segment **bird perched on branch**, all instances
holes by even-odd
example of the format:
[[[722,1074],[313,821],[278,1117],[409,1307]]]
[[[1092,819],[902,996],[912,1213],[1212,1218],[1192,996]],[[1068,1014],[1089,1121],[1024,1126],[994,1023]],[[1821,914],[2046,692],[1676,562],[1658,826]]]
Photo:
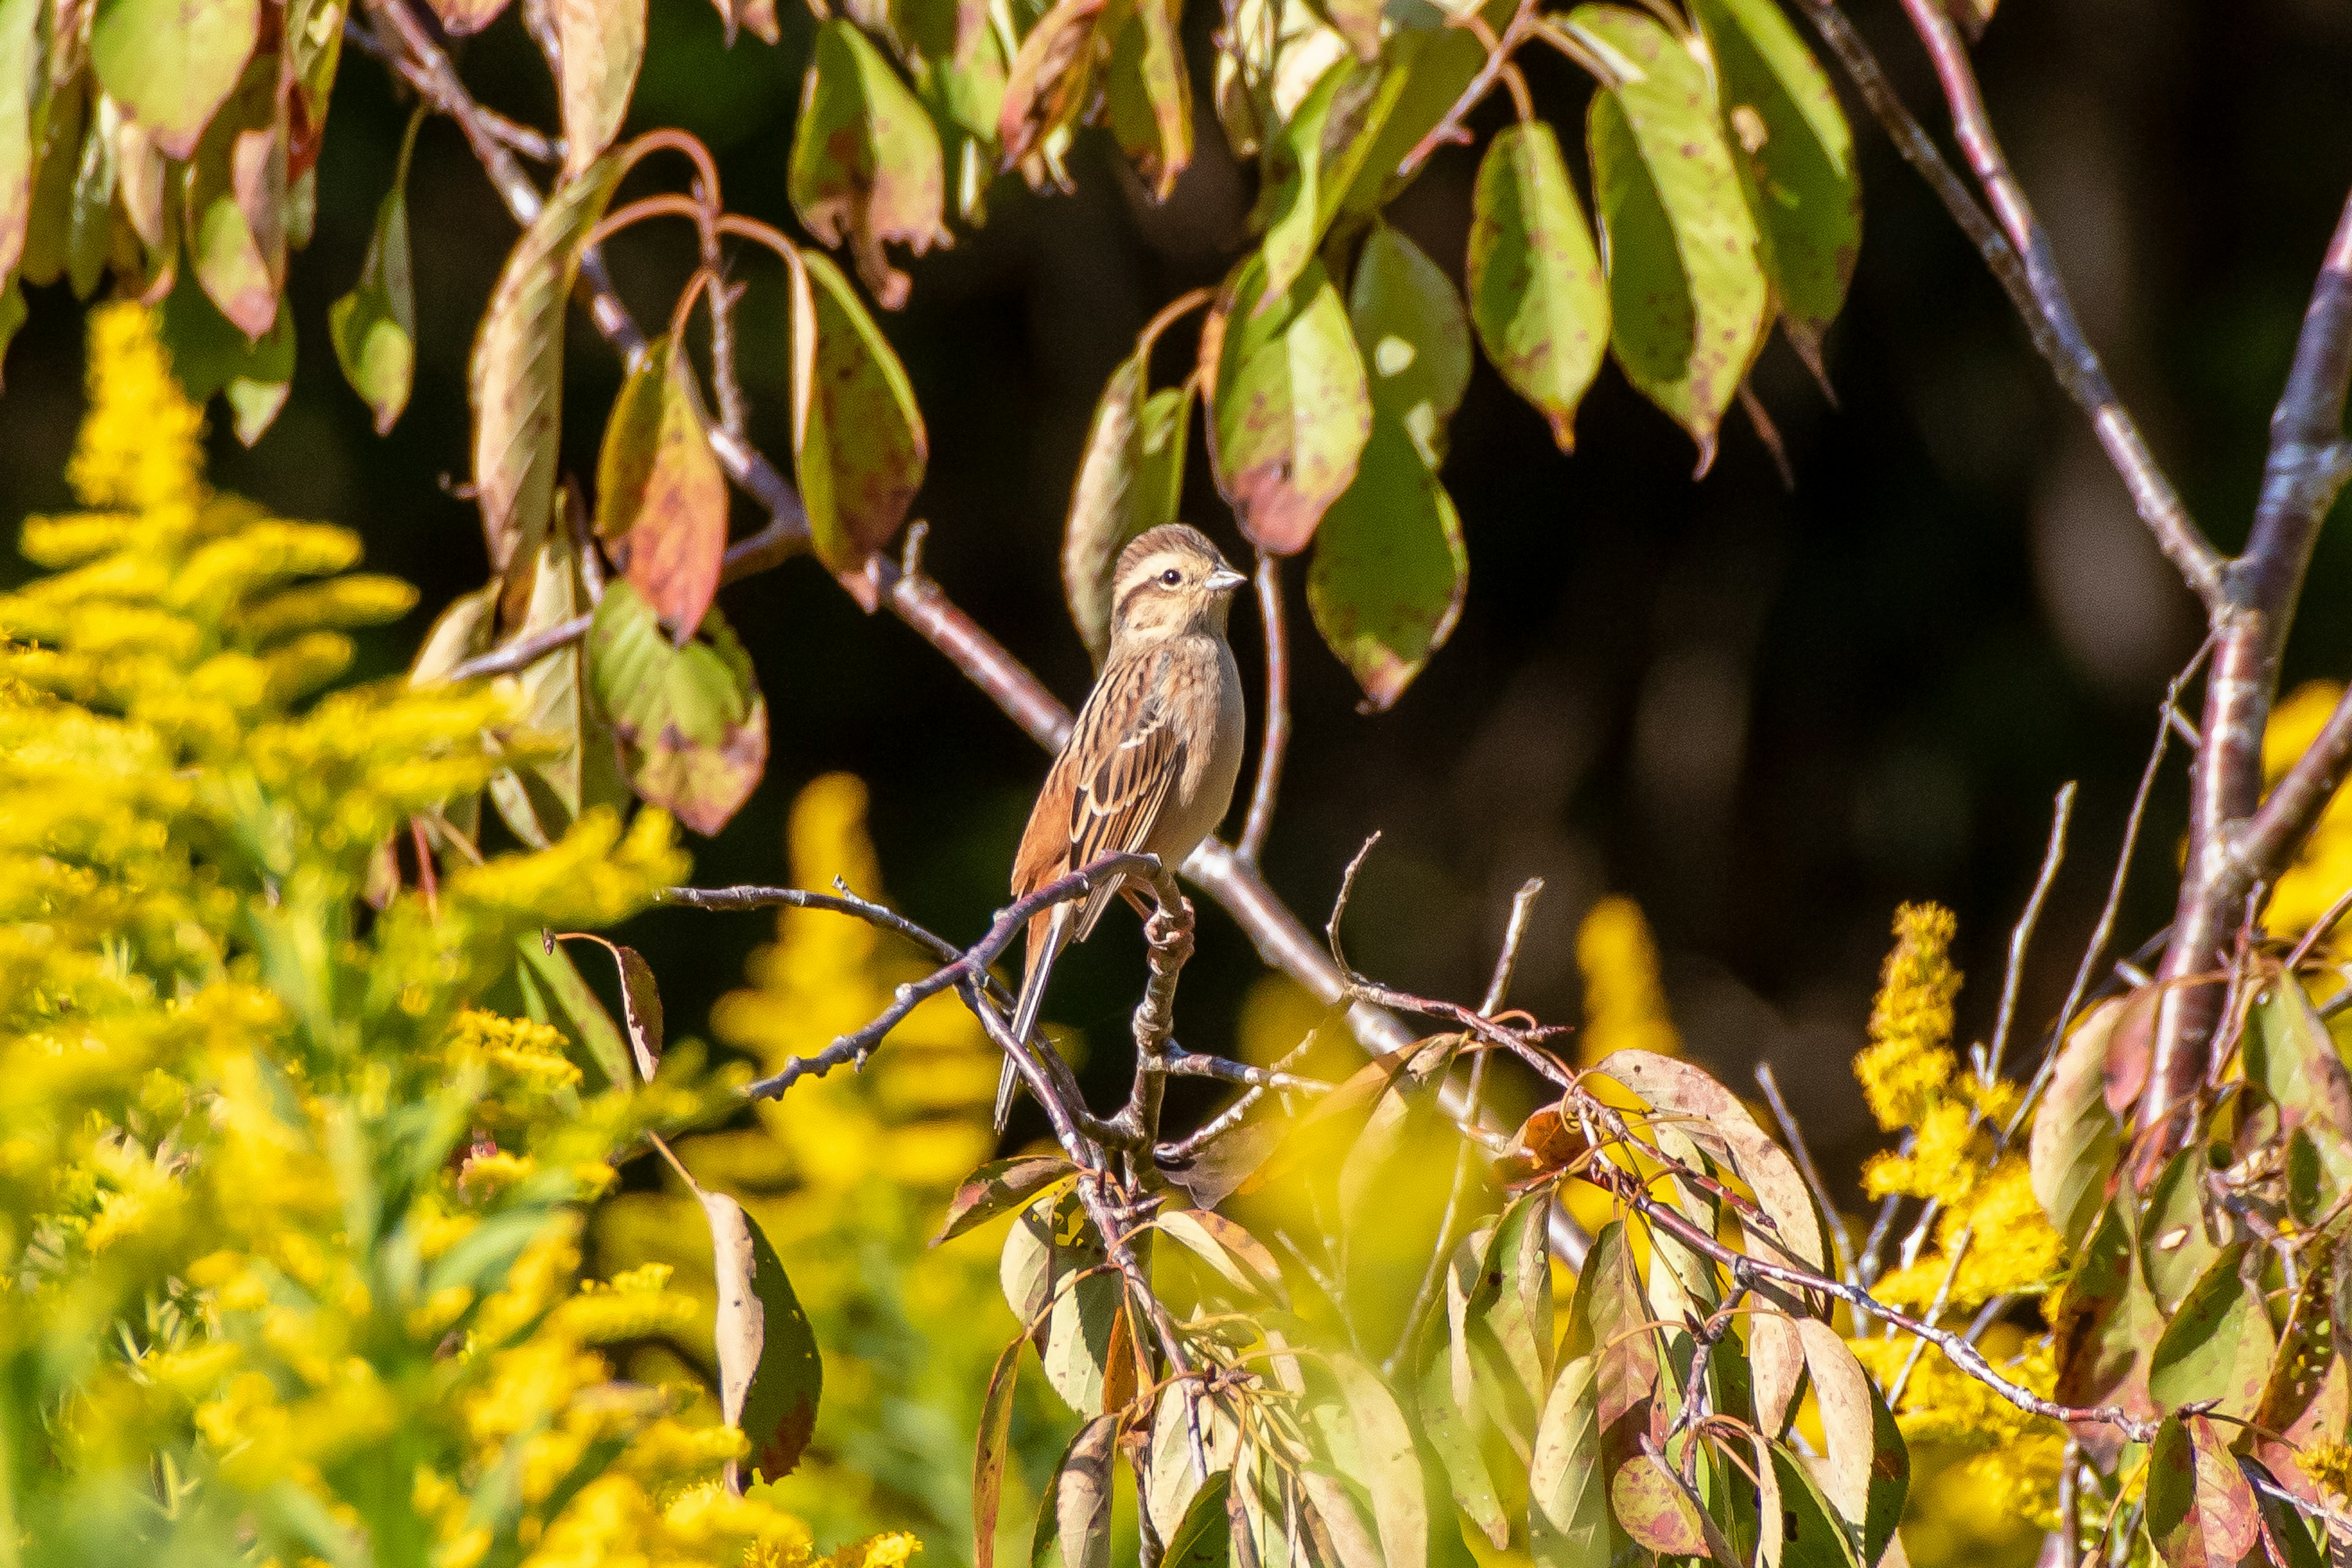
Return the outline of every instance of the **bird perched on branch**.
[[[1165,524],[1142,532],[1121,552],[1112,581],[1111,639],[1103,667],[1045,782],[1016,853],[1011,889],[1017,899],[1114,852],[1150,853],[1172,871],[1219,824],[1231,803],[1244,745],[1244,705],[1239,672],[1225,637],[1232,595],[1249,579],[1229,568],[1211,541],[1189,525]],[[1012,1026],[1015,1037],[1025,1042],[1035,1022],[1054,963],[1067,942],[1088,936],[1114,893],[1141,904],[1128,877],[1036,914],[1028,924],[1025,973]],[[994,1120],[1001,1132],[1009,1116],[1017,1075],[1009,1058],[1001,1077]]]

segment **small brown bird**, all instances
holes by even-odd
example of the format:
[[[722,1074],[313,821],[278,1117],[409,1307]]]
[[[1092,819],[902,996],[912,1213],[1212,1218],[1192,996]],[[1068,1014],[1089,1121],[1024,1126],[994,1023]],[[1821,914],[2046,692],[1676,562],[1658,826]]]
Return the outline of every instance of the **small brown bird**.
[[[1244,705],[1239,673],[1224,633],[1233,594],[1249,580],[1229,567],[1205,535],[1181,523],[1145,531],[1122,551],[1113,577],[1110,645],[1103,667],[1036,801],[1016,855],[1011,886],[1017,899],[1114,852],[1151,853],[1172,869],[1220,823],[1231,802],[1244,747]],[[1107,904],[1131,879],[1121,879],[1033,917],[1027,931],[1026,967],[1012,1027],[1017,1039],[1030,1037],[1055,958],[1069,942],[1087,937]],[[1001,1132],[1008,1118],[1017,1076],[1009,1059],[1001,1077],[994,1121]]]

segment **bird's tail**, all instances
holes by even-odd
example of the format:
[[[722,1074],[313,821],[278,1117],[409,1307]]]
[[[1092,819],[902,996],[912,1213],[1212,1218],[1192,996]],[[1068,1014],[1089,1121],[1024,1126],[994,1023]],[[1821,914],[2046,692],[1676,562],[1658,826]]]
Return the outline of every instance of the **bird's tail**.
[[[1066,902],[1054,908],[1042,929],[1033,923],[1027,964],[1012,1022],[1012,1035],[1016,1041],[1027,1042],[1036,1024],[1054,963],[1068,939],[1072,905]],[[1018,1079],[1013,1060],[1008,1056],[1003,1064],[994,1110],[994,1129],[1002,1134],[1009,1120]]]

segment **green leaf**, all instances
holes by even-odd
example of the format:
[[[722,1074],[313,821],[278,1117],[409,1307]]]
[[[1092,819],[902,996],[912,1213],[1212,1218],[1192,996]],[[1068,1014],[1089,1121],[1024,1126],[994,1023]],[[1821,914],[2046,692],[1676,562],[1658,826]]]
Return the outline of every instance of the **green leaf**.
[[[1106,1261],[1098,1238],[1083,1221],[1076,1195],[1066,1194],[1055,1203],[1024,1208],[1009,1231],[1000,1264],[1000,1282],[1008,1304],[1023,1325],[1037,1323],[1031,1335],[1048,1384],[1074,1412],[1090,1415],[1099,1410],[1115,1321],[1120,1310],[1125,1287],[1116,1274],[1102,1268]]]
[[[1328,68],[1282,125],[1270,146],[1269,189],[1265,200],[1271,216],[1263,243],[1264,276],[1258,301],[1281,299],[1314,259],[1338,193],[1344,190],[1346,182],[1335,169],[1327,182],[1335,188],[1327,205],[1325,163],[1328,153],[1342,151],[1328,143],[1331,133],[1345,134],[1345,125],[1334,126],[1334,102],[1357,77],[1357,64],[1345,57]]]
[[[646,47],[646,0],[548,0],[547,9],[558,45],[559,96],[565,146],[564,174],[577,177],[612,143],[625,121]]]
[[[609,1087],[623,1087],[632,1082],[631,1052],[601,1001],[560,945],[551,949],[536,931],[517,939],[526,998],[533,1021],[554,1025],[587,1054],[587,1063]]]
[[[2259,1517],[2253,1492],[2210,1417],[2196,1414],[2184,1419],[2170,1415],[2162,1422],[2150,1452],[2146,1497],[2147,1526],[2168,1568],[2237,1568],[2254,1550],[2259,1538]]]
[[[2148,1290],[2137,1258],[2125,1205],[2130,1201],[2127,1194],[2110,1204],[2083,1249],[2053,1329],[2057,1371],[2053,1398],[2078,1405],[2117,1404],[2137,1416],[2155,1414],[2147,1390],[2148,1358],[2164,1321]]]
[[[252,446],[265,433],[289,395],[295,366],[295,334],[291,315],[281,297],[273,326],[258,342],[251,342],[222,316],[192,276],[182,276],[164,302],[160,333],[171,353],[173,370],[192,401],[202,404],[218,391],[230,405],[233,429],[244,446]]]
[[[1307,587],[1308,608],[1321,638],[1358,680],[1369,712],[1391,707],[1456,626],[1466,592],[1467,557],[1456,508],[1404,426],[1376,416],[1354,480],[1326,514],[1318,531]]]
[[[1286,1309],[1291,1304],[1279,1266],[1270,1251],[1241,1224],[1207,1209],[1174,1208],[1160,1215],[1153,1226],[1204,1261],[1244,1303],[1257,1299]]]
[[[1867,1568],[1860,1553],[1859,1528],[1840,1520],[1801,1458],[1784,1444],[1775,1439],[1769,1445],[1769,1484],[1764,1489],[1759,1512],[1763,1533],[1757,1555],[1758,1568]]]
[[[1911,1475],[1907,1448],[1881,1394],[1841,1336],[1826,1322],[1806,1317],[1796,1322],[1826,1444],[1826,1458],[1814,1472],[1825,1499],[1842,1522],[1859,1532],[1864,1563],[1876,1563],[1900,1521]]]
[[[1105,118],[1112,133],[1158,201],[1165,202],[1192,155],[1192,100],[1179,31],[1181,0],[1131,0],[1112,45],[1105,77]]]
[[[65,245],[65,259],[68,280],[78,300],[89,299],[105,271],[112,242],[114,195],[117,182],[117,148],[120,108],[112,100],[100,95],[86,123],[74,168]]]
[[[1219,1471],[1210,1476],[1194,1495],[1179,1527],[1166,1542],[1160,1568],[1225,1568],[1231,1560],[1231,1532],[1226,1506],[1232,1480],[1230,1471]]]
[[[2220,1252],[2179,1305],[2153,1349],[2149,1376],[2149,1390],[2159,1405],[2168,1408],[2193,1402],[2217,1401],[2221,1413],[2242,1419],[2252,1416],[2258,1405],[2276,1347],[2271,1322],[2258,1292],[2249,1290],[2241,1274],[2247,1248],[2240,1243]]]
[[[950,1198],[943,1226],[930,1244],[936,1246],[975,1228],[1000,1215],[1026,1205],[1047,1191],[1076,1180],[1076,1169],[1066,1158],[1056,1155],[1017,1157],[984,1164],[963,1180]]]
[[[1148,336],[1113,370],[1092,417],[1070,504],[1061,557],[1064,588],[1074,623],[1098,667],[1108,647],[1111,579],[1118,554],[1128,542],[1150,528],[1177,520],[1192,397],[1190,387],[1147,394],[1149,363],[1154,341]]]
[[[196,277],[226,319],[254,340],[268,332],[277,315],[286,261],[287,149],[280,124],[278,56],[270,52],[257,56],[205,131],[187,175],[186,245]]]
[[[1610,293],[1582,208],[1550,126],[1538,122],[1511,126],[1496,134],[1483,158],[1477,177],[1467,265],[1472,316],[1486,355],[1512,387],[1546,417],[1562,451],[1572,449],[1574,413],[1598,371],[1611,331]]]
[[[560,431],[565,314],[584,237],[603,216],[622,171],[618,159],[606,157],[557,186],[505,262],[473,345],[467,384],[475,422],[473,472],[493,570],[502,574],[526,544],[534,550],[551,512]]]
[[[1371,229],[1360,253],[1349,300],[1350,323],[1370,374],[1369,394],[1376,416],[1401,424],[1433,471],[1442,465],[1447,447],[1447,426],[1461,403],[1472,369],[1469,331],[1461,299],[1441,268],[1404,235],[1382,223]]]
[[[1851,130],[1824,72],[1773,0],[1694,0],[1693,10],[1714,59],[1731,146],[1764,242],[1761,252],[1790,340],[1816,374],[1822,378],[1822,338],[1843,304],[1861,243],[1862,205]]]
[[[2242,1042],[2245,1076],[2262,1086],[2279,1110],[2281,1130],[2290,1131],[2315,1121],[2345,1137],[2352,1137],[2352,1079],[2328,1030],[2300,983],[2291,976],[2281,976],[2267,988],[2255,1005]]]
[[[1474,1403],[1466,1409],[1455,1401],[1450,1373],[1448,1316],[1433,1313],[1421,1333],[1416,1392],[1423,1433],[1445,1475],[1453,1497],[1463,1511],[1499,1552],[1509,1545],[1510,1522],[1486,1460],[1481,1438],[1485,1425]]]
[[[99,83],[173,159],[189,159],[209,121],[236,88],[257,43],[260,14],[259,0],[98,0],[89,30],[89,57]]]
[[[1547,1185],[1517,1196],[1501,1212],[1472,1280],[1453,1282],[1461,1291],[1459,1310],[1449,1299],[1448,1310],[1466,1361],[1464,1369],[1495,1421],[1520,1453],[1528,1451],[1549,1384],[1553,1347],[1553,1294],[1547,1237],[1552,1190]],[[1457,1381],[1457,1398],[1469,1391]],[[1563,1345],[1562,1355],[1579,1352]]]
[[[928,437],[910,386],[897,355],[837,268],[820,254],[805,253],[793,279],[793,337],[794,463],[818,557],[870,611],[879,602],[865,563],[898,531],[924,478]]]
[[[12,279],[24,254],[33,201],[37,100],[34,84],[47,85],[39,26],[46,7],[42,0],[0,0],[0,279]]]
[[[291,60],[287,137],[289,180],[315,190],[315,173],[338,69],[348,13],[342,0],[287,0],[284,47]],[[299,248],[308,242],[308,223],[297,225],[289,215],[289,241]]]
[[[1260,547],[1283,554],[1296,553],[1310,541],[1324,513],[1352,482],[1370,430],[1370,405],[1364,370],[1339,295],[1318,263],[1311,260],[1286,294],[1260,306],[1265,262],[1255,254],[1236,268],[1202,339],[1202,363],[1208,368],[1210,455],[1216,479],[1245,534]]]
[[[415,308],[405,187],[416,136],[425,115],[421,108],[409,119],[391,185],[382,201],[355,288],[331,307],[330,328],[337,357],[347,381],[373,411],[376,433],[386,435],[402,414],[413,388],[415,360]]]
[[[782,1478],[794,1468],[813,1436],[822,1388],[824,1370],[814,1331],[769,1239],[740,1205],[729,1195],[696,1189],[711,1231],[718,1299],[715,1329],[722,1417],[743,1432],[751,1447],[750,1464],[769,1481]],[[737,1465],[730,1461],[729,1478],[737,1478]]]
[[[1381,1564],[1388,1568],[1426,1568],[1430,1527],[1425,1490],[1412,1433],[1393,1395],[1373,1371],[1354,1358],[1336,1352],[1321,1359],[1322,1369],[1339,1387],[1339,1405],[1323,1423],[1325,1438],[1342,1474],[1369,1502]]]
[[[860,276],[885,310],[903,305],[910,286],[906,275],[892,267],[883,248],[885,241],[905,243],[916,256],[950,238],[942,225],[945,183],[940,140],[929,114],[877,49],[848,21],[836,17],[819,27],[803,88],[787,175],[790,198],[803,225],[828,247],[849,241]]]
[[[2201,1149],[2182,1151],[2170,1160],[2146,1192],[2144,1205],[2138,1216],[2140,1256],[2146,1278],[2158,1306],[2169,1315],[2221,1254],[2220,1243],[2209,1233],[2200,1183],[2205,1162]]]
[[[522,728],[537,738],[556,742],[562,749],[552,757],[529,760],[491,778],[488,795],[509,828],[525,843],[542,848],[562,836],[587,810],[599,806],[619,807],[628,799],[628,787],[620,773],[614,733],[590,696],[581,644],[575,642],[554,650],[510,678],[519,692],[518,716]],[[586,607],[578,559],[567,528],[549,530],[530,567],[526,613],[512,635],[516,638],[538,636],[575,618]]]
[[[2070,1247],[2079,1247],[2097,1218],[2122,1146],[2122,1127],[2105,1103],[2104,1075],[2109,1044],[2126,1003],[2115,997],[2095,1008],[2068,1036],[2060,1051],[2030,1136],[2030,1173],[2036,1199]]]
[[[1528,1550],[1536,1568],[1606,1568],[1629,1555],[1632,1549],[1609,1510],[1602,1468],[1594,1359],[1587,1353],[1565,1360],[1549,1391],[1538,1425],[1528,1479]]]
[[[1585,5],[1572,12],[1567,25],[1633,66],[1639,74],[1593,96],[1588,129],[1597,204],[1608,239],[1612,350],[1633,385],[1689,432],[1699,447],[1701,472],[1712,463],[1717,429],[1760,343],[1769,293],[1758,254],[1761,239],[1722,132],[1712,80],[1688,44],[1645,13],[1612,5]]]
[[[79,157],[92,93],[87,72],[49,89],[45,114],[35,116],[36,166],[19,273],[26,282],[42,286],[54,281],[67,269]]]
[[[1028,167],[1055,136],[1076,123],[1092,100],[1100,20],[1108,8],[1105,0],[1057,0],[1024,37],[1010,68],[999,110],[996,134],[1004,165],[1023,165],[1033,184],[1039,184],[1045,169]]]
[[[762,775],[769,748],[766,710],[751,664],[716,608],[706,616],[698,637],[680,647],[665,637],[651,609],[626,581],[609,584],[587,636],[590,683],[621,742],[625,768],[640,797],[667,809],[698,833],[714,834],[735,814]]]
[[[716,594],[723,564],[729,509],[727,482],[709,441],[689,357],[675,334],[650,347],[642,363],[633,370],[613,408],[599,457],[596,533],[625,543],[626,578],[680,642],[700,625]]]

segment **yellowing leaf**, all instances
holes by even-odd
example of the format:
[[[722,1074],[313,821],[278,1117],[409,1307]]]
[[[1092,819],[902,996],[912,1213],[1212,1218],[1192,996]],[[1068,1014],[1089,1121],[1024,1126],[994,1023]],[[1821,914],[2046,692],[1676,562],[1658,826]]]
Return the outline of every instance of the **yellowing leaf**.
[[[520,693],[519,713],[524,729],[562,747],[555,756],[535,759],[493,776],[488,788],[492,803],[518,837],[537,847],[561,837],[586,809],[598,805],[619,806],[629,794],[620,775],[614,734],[591,698],[578,642],[557,649],[509,678]],[[527,585],[527,610],[510,633],[513,638],[533,637],[572,621],[587,607],[570,529],[551,528],[539,546]]]
[[[98,0],[89,26],[89,58],[99,83],[173,158],[190,158],[208,122],[236,87],[257,44],[260,13],[259,0]]]
[[[625,768],[641,798],[663,806],[697,832],[713,835],[735,814],[762,775],[768,749],[766,711],[751,662],[715,608],[705,619],[698,637],[675,647],[636,590],[625,581],[610,584],[593,616],[586,647],[591,685],[621,742]]]
[[[928,437],[903,366],[839,269],[820,254],[807,253],[793,279],[793,458],[817,556],[871,610],[877,601],[864,565],[897,532],[922,483],[928,454]]]
[[[1081,637],[1098,664],[1108,648],[1111,576],[1119,551],[1143,531],[1177,519],[1192,398],[1190,387],[1146,395],[1151,341],[1147,339],[1114,370],[1096,407],[1072,495],[1061,557],[1066,598]]]
[[[2168,1568],[2238,1568],[2254,1551],[2260,1534],[2253,1491],[2210,1416],[2168,1416],[2159,1427],[2149,1455],[2146,1496],[2147,1528]]]
[[[1158,200],[1165,201],[1192,155],[1192,100],[1179,30],[1182,0],[1130,0],[1112,43],[1105,75],[1105,116],[1110,131]]]
[[[34,184],[34,84],[40,77],[39,25],[45,7],[42,0],[0,0],[0,278],[12,277],[23,254],[30,217]]]
[[[724,555],[728,512],[727,481],[710,447],[688,357],[675,336],[653,347],[625,384],[607,426],[599,462],[596,531],[601,538],[625,540],[627,579],[681,642],[700,625],[718,587]]]
[[[917,256],[950,238],[942,223],[945,185],[941,150],[931,119],[878,50],[848,21],[835,17],[819,27],[803,88],[788,173],[789,196],[803,223],[827,247],[848,240],[860,275],[885,310],[903,305],[910,286],[906,275],[892,267],[883,248],[885,241],[907,244]]]
[[[740,1429],[751,1445],[751,1465],[769,1480],[792,1471],[813,1436],[823,1382],[822,1363],[813,1329],[771,1244],[761,1229],[732,1197],[696,1189],[712,1235],[718,1298],[714,1335],[719,1363],[722,1415]],[[740,1492],[739,1467],[730,1460],[728,1474]]]
[[[559,93],[565,140],[565,174],[576,177],[614,142],[625,118],[645,49],[646,0],[548,0],[548,9],[559,46]]]
[[[337,357],[347,381],[374,412],[377,434],[387,433],[404,410],[413,386],[415,357],[415,313],[409,233],[404,188],[415,138],[424,117],[421,109],[409,121],[390,189],[383,198],[357,284],[330,309],[330,328]]]
[[[1508,384],[1545,416],[1561,450],[1573,448],[1573,416],[1598,370],[1610,338],[1611,301],[1589,227],[1550,126],[1539,122],[1506,128],[1491,141],[1477,174],[1467,268],[1472,317],[1487,356]]]
[[[205,134],[188,174],[186,230],[189,254],[197,278],[224,317],[254,340],[268,331],[277,314],[286,260],[287,157],[278,101],[278,58],[274,53],[257,57]]]
[[[1363,368],[1339,295],[1318,262],[1310,261],[1286,295],[1261,303],[1265,262],[1254,255],[1235,270],[1202,337],[1201,356],[1210,391],[1210,456],[1219,487],[1252,542],[1281,554],[1296,553],[1310,541],[1324,513],[1352,482],[1370,431],[1371,408]]]

